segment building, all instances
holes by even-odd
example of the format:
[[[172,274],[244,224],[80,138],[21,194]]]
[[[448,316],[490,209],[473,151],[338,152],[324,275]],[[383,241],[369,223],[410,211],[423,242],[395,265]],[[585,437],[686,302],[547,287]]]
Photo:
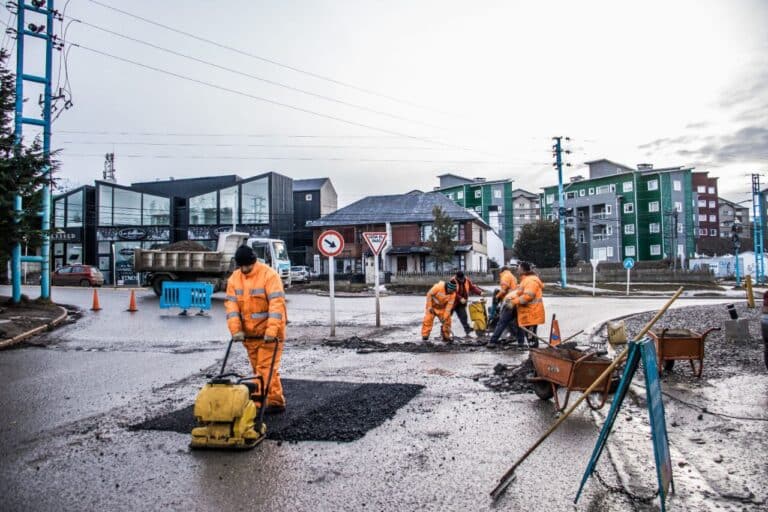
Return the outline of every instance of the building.
[[[702,241],[713,238],[718,238],[720,234],[719,207],[718,202],[718,178],[709,177],[707,172],[691,172],[692,182],[696,196],[697,230],[697,240]]]
[[[718,214],[719,224],[719,236],[723,238],[730,238],[732,234],[732,228],[735,222],[743,226],[742,237],[750,235],[750,208],[736,203],[721,197],[718,200],[719,210]]]
[[[476,212],[499,236],[503,240],[505,252],[505,260],[510,259],[514,240],[514,205],[512,185],[513,180],[509,179],[503,180],[488,181],[484,178],[469,179],[449,173],[438,176],[441,184],[435,190],[442,193],[462,207]]]
[[[441,193],[414,191],[406,194],[366,197],[317,220],[306,222],[312,229],[315,242],[323,230],[334,229],[341,234],[345,242],[344,251],[335,258],[335,273],[361,273],[365,267],[364,259],[370,252],[362,234],[366,232],[388,232],[391,243],[381,259],[382,270],[402,272],[427,272],[439,269],[427,243],[432,232],[434,220],[433,209],[437,205],[455,222],[455,253],[453,261],[444,265],[445,269],[458,268],[470,271],[488,271],[487,232],[490,226],[474,213],[459,206]],[[320,258],[322,266],[320,271],[325,274],[328,270],[328,258]]]
[[[676,254],[684,258],[692,258],[694,251],[694,232],[697,218],[693,206],[691,167],[676,167],[655,169],[649,164],[640,164],[636,169],[604,159],[586,162],[589,167],[589,179],[578,177],[564,186],[566,225],[572,229],[578,248],[578,258],[587,261],[592,258],[600,260],[618,262],[629,256],[638,260],[659,260]],[[557,185],[544,188],[543,214],[550,220],[556,220],[558,216]]]
[[[541,201],[539,195],[519,188],[512,191],[514,215],[513,222],[513,240],[516,240],[520,232],[525,225],[535,222],[541,219]]]
[[[140,278],[133,271],[133,250],[137,248],[157,248],[177,241],[192,240],[215,250],[219,233],[234,229],[255,236],[283,239],[290,250],[306,254],[306,248],[294,243],[294,191],[292,179],[272,171],[246,178],[233,175],[133,183],[129,186],[106,181],[96,181],[94,186],[81,187],[54,198],[53,219],[53,267],[75,262],[97,265],[103,272],[108,283],[112,283],[114,278],[126,284],[137,284]],[[327,212],[336,201],[335,190],[328,179],[317,179],[320,206],[301,209],[302,221],[319,218],[323,210]]]
[[[318,219],[337,210],[338,206],[337,194],[329,178],[315,178],[316,179],[293,180],[293,189],[294,218],[293,233],[293,243],[292,248],[289,252],[292,264],[312,266],[314,253],[312,229],[306,226],[307,221]]]

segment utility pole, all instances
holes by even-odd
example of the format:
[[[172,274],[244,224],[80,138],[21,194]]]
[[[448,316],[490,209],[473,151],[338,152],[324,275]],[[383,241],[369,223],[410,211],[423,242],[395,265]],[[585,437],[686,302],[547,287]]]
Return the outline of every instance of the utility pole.
[[[115,173],[114,160],[115,156],[113,152],[105,154],[105,158],[103,174],[103,180],[113,183],[116,183],[116,177]]]
[[[15,30],[17,41],[17,54],[15,100],[15,127],[14,140],[15,144],[22,144],[23,127],[25,124],[40,127],[43,133],[43,151],[45,158],[49,157],[51,144],[52,66],[54,43],[53,27],[55,14],[54,7],[54,0],[31,0],[31,4],[20,0],[16,5],[17,13],[17,26]],[[21,300],[21,262],[36,262],[41,264],[41,285],[40,299],[50,299],[50,227],[51,191],[49,179],[42,189],[43,202],[40,214],[43,234],[41,246],[41,256],[21,256],[21,243],[13,245],[11,262],[12,280],[12,302],[18,304]],[[45,44],[45,75],[41,76],[25,73],[25,41],[27,37],[42,39]],[[41,118],[24,117],[24,85],[26,81],[43,85],[42,108]],[[23,210],[23,198],[17,194],[14,198],[14,212],[19,216]],[[27,23],[27,11],[44,16],[44,22]],[[49,167],[45,171],[50,179],[51,171]]]
[[[765,284],[764,252],[763,215],[763,206],[762,195],[760,192],[760,178],[759,174],[752,174],[752,195],[753,217],[753,233],[755,261],[755,284]]]
[[[556,160],[555,165],[558,172],[558,209],[559,231],[560,260],[561,280],[561,288],[567,288],[566,255],[565,224],[565,208],[563,186],[563,176],[562,169],[563,165],[562,156],[563,151],[561,144],[563,137],[553,137],[555,144],[553,147],[553,154]],[[570,140],[568,137],[565,137],[566,142]]]

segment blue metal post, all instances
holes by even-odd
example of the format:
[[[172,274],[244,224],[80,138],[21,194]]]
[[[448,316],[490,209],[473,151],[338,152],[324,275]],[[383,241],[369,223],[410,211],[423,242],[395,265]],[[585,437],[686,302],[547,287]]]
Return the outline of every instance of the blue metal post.
[[[44,101],[43,118],[44,124],[43,151],[46,158],[50,158],[51,142],[51,131],[52,73],[54,12],[54,0],[47,0],[46,31],[47,38],[46,43]],[[49,234],[51,213],[51,167],[45,170],[48,181],[43,188],[42,226],[43,233],[41,253],[42,260],[41,265],[41,299],[50,299],[50,239]]]
[[[558,208],[559,230],[560,261],[561,279],[561,284],[562,288],[567,288],[566,255],[565,224],[565,210],[563,186],[562,165],[562,158],[561,137],[555,137],[554,140],[556,141],[555,148],[556,164],[558,172]]]
[[[736,286],[738,289],[741,285],[740,269],[739,260],[739,250],[737,246],[734,251],[735,255],[735,276]]]
[[[23,100],[24,43],[25,17],[25,10],[22,3],[18,6],[17,23],[17,56],[15,96],[15,128],[14,141],[17,145],[21,144],[22,136]],[[13,246],[11,271],[12,273],[12,297],[13,303],[19,303],[21,300],[21,244],[18,243]],[[19,217],[22,210],[22,199],[20,195],[14,196],[14,213]]]
[[[763,224],[763,206],[762,195],[760,189],[760,179],[759,174],[752,174],[752,191],[753,217],[754,221],[753,228],[754,252],[755,256],[755,284],[765,284],[764,251]]]

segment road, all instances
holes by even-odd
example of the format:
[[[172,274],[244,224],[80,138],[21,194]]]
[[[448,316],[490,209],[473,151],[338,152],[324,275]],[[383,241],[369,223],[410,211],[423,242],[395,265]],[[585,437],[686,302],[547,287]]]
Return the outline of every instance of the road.
[[[351,443],[319,442],[280,443],[268,440],[253,451],[242,453],[190,452],[186,433],[129,430],[129,425],[188,406],[205,380],[203,374],[221,361],[227,336],[221,297],[216,297],[209,316],[178,317],[175,311],[160,311],[157,299],[148,291],[138,292],[138,313],[128,313],[128,290],[101,289],[102,312],[90,312],[91,290],[55,287],[54,300],[87,309],[77,322],[36,339],[36,345],[0,352],[0,405],[7,418],[0,426],[0,486],[5,510],[332,510],[491,510],[488,493],[514,460],[545,431],[554,419],[552,404],[528,395],[491,392],[472,377],[490,373],[496,363],[518,364],[525,355],[518,352],[407,353],[393,352],[362,354],[321,344],[329,334],[329,298],[306,294],[289,294],[289,335],[282,366],[283,377],[324,381],[422,384],[425,388],[392,418]],[[590,414],[580,409],[518,470],[518,479],[495,509],[505,510],[569,510],[598,431]],[[423,296],[382,297],[382,328],[374,328],[374,298],[336,298],[336,338],[358,337],[388,342],[419,341]],[[608,318],[660,308],[664,298],[632,299],[577,297],[546,298],[547,314],[557,313],[564,336],[582,329],[586,331]],[[579,510],[612,510],[632,507],[624,498],[591,481],[579,504]],[[233,367],[245,373],[248,365],[242,350],[234,349]],[[686,299],[675,306],[717,302],[724,299]],[[601,460],[601,471],[611,478],[611,463]]]

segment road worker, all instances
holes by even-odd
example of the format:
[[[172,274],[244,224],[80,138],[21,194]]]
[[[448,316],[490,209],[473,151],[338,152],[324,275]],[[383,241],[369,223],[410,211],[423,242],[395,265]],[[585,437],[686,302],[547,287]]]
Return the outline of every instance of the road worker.
[[[463,271],[458,270],[450,281],[456,285],[455,302],[453,308],[453,312],[457,315],[464,329],[466,337],[471,337],[472,330],[468,322],[467,313],[467,307],[468,299],[470,294],[480,295],[484,294],[483,290],[476,286],[470,279],[466,277]]]
[[[543,284],[540,278],[532,269],[532,265],[527,262],[520,262],[519,266],[520,276],[520,283],[516,293],[511,296],[509,302],[515,305],[517,312],[517,324],[536,334],[538,325],[545,323],[545,312],[543,300]],[[518,346],[525,346],[526,333],[520,328],[517,336]],[[538,339],[533,337],[530,342],[531,346],[538,346]]]
[[[435,316],[442,323],[441,327],[442,341],[449,342],[453,341],[451,330],[451,316],[454,303],[456,288],[456,283],[440,281],[431,288],[426,297],[426,303],[425,314],[422,327],[422,340],[427,341],[432,329]]]
[[[252,248],[244,245],[238,248],[235,254],[235,262],[238,268],[228,280],[225,304],[227,324],[234,341],[242,342],[246,348],[254,373],[262,378],[265,386],[268,380],[274,352],[278,351],[275,357],[271,382],[268,388],[266,413],[284,412],[286,403],[283,393],[279,370],[283,345],[286,335],[286,325],[287,315],[284,290],[280,277],[271,267],[258,261]]]
[[[498,289],[494,291],[494,300],[491,308],[489,324],[494,326],[494,332],[489,343],[491,347],[498,343],[499,339],[507,328],[513,335],[517,335],[516,313],[513,306],[509,303],[504,302],[509,295],[517,290],[518,282],[511,270],[509,266],[502,266],[499,275],[500,284]],[[501,317],[506,311],[506,318]]]
[[[499,289],[496,295],[496,299],[500,301],[504,299],[509,293],[517,289],[518,285],[518,282],[511,270],[508,266],[502,266],[499,275],[500,284]]]

